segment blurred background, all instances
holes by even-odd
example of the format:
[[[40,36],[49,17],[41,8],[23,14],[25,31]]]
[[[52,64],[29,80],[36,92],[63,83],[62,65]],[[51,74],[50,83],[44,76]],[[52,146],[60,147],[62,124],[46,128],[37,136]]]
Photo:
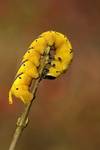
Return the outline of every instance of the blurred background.
[[[19,100],[15,100],[13,105],[8,105],[8,92],[12,83],[19,64],[21,60],[23,55],[26,51],[31,42],[41,33],[48,30],[54,30],[63,33],[68,37],[72,44],[74,52],[74,59],[72,64],[67,73],[62,76],[54,81],[50,81],[46,80],[41,83],[38,89],[37,96],[32,107],[29,118],[30,122],[28,126],[25,130],[17,146],[16,150],[78,150],[100,150],[100,0],[83,0],[85,1],[77,0],[20,0],[0,0],[0,150],[7,150],[11,141],[12,136],[15,129],[15,125],[17,118],[21,113],[24,109],[24,105]]]

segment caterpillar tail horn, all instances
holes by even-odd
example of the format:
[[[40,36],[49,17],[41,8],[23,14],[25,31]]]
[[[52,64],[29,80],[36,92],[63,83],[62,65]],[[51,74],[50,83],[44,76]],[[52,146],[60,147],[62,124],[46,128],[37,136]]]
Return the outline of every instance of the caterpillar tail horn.
[[[9,94],[9,104],[12,104],[13,102],[12,97],[12,93],[10,89]]]

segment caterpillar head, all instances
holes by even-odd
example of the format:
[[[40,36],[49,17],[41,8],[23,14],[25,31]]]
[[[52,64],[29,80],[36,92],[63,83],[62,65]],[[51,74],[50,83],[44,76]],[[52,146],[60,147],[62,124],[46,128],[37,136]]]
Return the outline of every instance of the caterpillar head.
[[[70,42],[68,45],[68,42],[65,42],[63,45],[60,43],[62,45],[57,48],[56,47],[56,51],[53,59],[51,62],[51,67],[49,67],[48,71],[45,77],[47,79],[54,79],[58,77],[62,74],[66,72],[68,70],[69,66],[72,61],[73,57],[73,52]],[[64,39],[64,37],[62,34],[62,38],[61,42],[63,43]],[[58,39],[57,41],[59,41]]]

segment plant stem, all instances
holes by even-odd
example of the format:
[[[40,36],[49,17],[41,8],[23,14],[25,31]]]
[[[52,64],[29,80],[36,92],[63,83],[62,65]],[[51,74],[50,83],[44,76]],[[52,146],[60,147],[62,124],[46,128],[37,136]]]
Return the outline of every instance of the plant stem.
[[[35,80],[33,87],[33,88],[32,92],[34,97],[33,98],[26,106],[24,111],[20,117],[19,119],[18,117],[17,126],[14,133],[12,140],[10,145],[9,150],[15,150],[15,148],[20,137],[24,129],[27,125],[28,121],[28,117],[30,110],[31,107],[34,99],[35,99],[36,92],[39,85],[39,83],[42,79],[42,74],[45,67],[48,61],[48,55],[50,48],[49,46],[48,46],[45,51],[45,53],[43,57],[40,62],[39,72],[40,76],[37,80]]]

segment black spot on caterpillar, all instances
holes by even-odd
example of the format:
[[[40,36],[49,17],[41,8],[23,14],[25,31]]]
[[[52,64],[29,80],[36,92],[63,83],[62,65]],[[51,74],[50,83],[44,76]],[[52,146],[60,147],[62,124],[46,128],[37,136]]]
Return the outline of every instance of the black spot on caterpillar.
[[[60,57],[57,58],[59,59],[57,60],[62,61],[62,58]]]
[[[74,50],[70,49],[70,53],[74,52],[72,51]]]
[[[27,48],[29,49],[27,50],[34,49],[34,47],[29,47],[31,48]],[[28,52],[29,52],[29,51],[28,50]]]

